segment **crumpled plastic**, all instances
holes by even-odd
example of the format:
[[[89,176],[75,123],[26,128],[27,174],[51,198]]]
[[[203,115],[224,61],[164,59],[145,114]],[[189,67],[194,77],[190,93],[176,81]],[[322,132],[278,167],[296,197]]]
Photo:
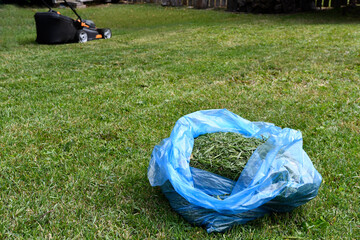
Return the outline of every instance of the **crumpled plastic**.
[[[170,137],[165,139],[154,148],[148,169],[148,178],[151,186],[161,186],[162,191],[168,199],[172,208],[190,222],[199,226],[204,226],[208,232],[222,232],[237,224],[242,224],[271,212],[288,212],[316,197],[322,180],[321,176],[314,167],[306,152],[302,148],[303,142],[301,132],[287,128],[282,129],[270,123],[262,122],[251,122],[225,109],[215,109],[195,112],[182,117],[177,121],[171,133]],[[201,135],[216,132],[234,132],[242,134],[244,137],[263,138],[267,139],[265,143],[259,146],[251,156],[236,182],[221,176],[206,171],[191,167],[189,164],[195,138]]]

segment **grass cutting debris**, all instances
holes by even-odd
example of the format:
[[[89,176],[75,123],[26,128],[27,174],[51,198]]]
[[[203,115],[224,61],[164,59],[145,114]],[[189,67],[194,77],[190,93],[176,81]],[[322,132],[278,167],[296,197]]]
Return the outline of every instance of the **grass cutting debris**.
[[[200,137],[195,138],[193,150],[190,160],[190,166],[194,167],[214,173],[228,178],[235,181],[239,177],[247,162],[257,147],[264,143],[265,139],[247,138],[238,133],[226,132],[219,132],[217,133],[211,133],[199,136]]]
[[[110,4],[94,6],[76,10],[82,18],[93,20],[99,28],[111,28],[113,38],[78,44],[42,45],[36,43],[35,13],[46,9],[0,4],[0,239],[94,239],[324,239],[360,239],[360,184],[360,18],[355,15],[344,15],[337,10],[275,15],[236,14],[223,11],[163,7],[153,4]],[[225,108],[249,121],[270,122],[280,127],[301,130],[303,137],[303,148],[323,178],[318,197],[289,213],[271,215],[235,227],[224,233],[210,235],[202,228],[190,224],[173,211],[160,189],[151,187],[146,175],[153,148],[163,139],[168,138],[175,123],[180,117],[199,110]],[[54,8],[63,15],[75,18],[71,10]]]

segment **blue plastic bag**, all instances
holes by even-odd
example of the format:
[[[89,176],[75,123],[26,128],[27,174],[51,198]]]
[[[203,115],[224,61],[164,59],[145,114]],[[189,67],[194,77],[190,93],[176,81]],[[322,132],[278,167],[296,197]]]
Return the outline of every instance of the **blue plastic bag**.
[[[152,186],[161,186],[163,192],[168,199],[173,209],[185,218],[189,222],[206,228],[208,232],[222,232],[236,224],[242,224],[271,212],[288,212],[312,199],[317,195],[322,179],[321,175],[317,172],[308,156],[302,148],[302,135],[300,131],[286,128],[282,129],[269,123],[261,122],[250,122],[227,110],[208,110],[191,113],[179,119],[172,131],[171,135],[154,148],[148,170],[148,178]],[[266,142],[258,147],[248,161],[240,176],[236,182],[221,176],[189,166],[190,158],[194,143],[194,138],[204,134],[215,132],[232,132],[241,133],[244,137],[267,138]]]

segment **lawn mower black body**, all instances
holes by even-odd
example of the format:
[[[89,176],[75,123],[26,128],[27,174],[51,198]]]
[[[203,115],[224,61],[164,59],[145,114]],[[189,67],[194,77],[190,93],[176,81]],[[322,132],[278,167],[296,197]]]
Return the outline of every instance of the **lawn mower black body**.
[[[95,24],[90,20],[82,20],[72,7],[69,5],[74,12],[79,18],[76,20],[66,16],[61,15],[60,13],[55,11],[51,9],[47,12],[39,12],[35,14],[35,18],[37,34],[36,42],[43,44],[55,44],[73,42],[86,42],[90,40],[111,38],[111,33],[110,29],[100,29],[96,28]]]

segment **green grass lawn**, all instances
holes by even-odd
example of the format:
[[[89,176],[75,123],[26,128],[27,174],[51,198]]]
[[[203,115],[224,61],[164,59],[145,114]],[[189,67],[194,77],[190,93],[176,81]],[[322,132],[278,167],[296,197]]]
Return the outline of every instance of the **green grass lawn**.
[[[125,238],[142,239],[146,238],[183,239],[199,238],[256,239],[360,239],[360,18],[355,16],[343,16],[337,11],[284,15],[257,15],[195,10],[183,8],[164,8],[154,5],[104,5],[79,10],[81,17],[94,20],[98,27],[110,27],[113,32],[113,39],[92,41],[85,44],[41,45],[35,44],[36,32],[33,16],[35,12],[47,10],[1,5],[0,11],[0,238]],[[234,228],[223,234],[207,234],[204,229],[190,225],[172,210],[159,189],[150,187],[146,174],[153,147],[169,135],[177,119],[195,110],[225,108],[251,121],[268,121],[280,126],[301,130],[304,138],[304,148],[324,179],[317,198],[290,213],[270,215]],[[67,9],[59,9],[64,15],[75,16]]]

